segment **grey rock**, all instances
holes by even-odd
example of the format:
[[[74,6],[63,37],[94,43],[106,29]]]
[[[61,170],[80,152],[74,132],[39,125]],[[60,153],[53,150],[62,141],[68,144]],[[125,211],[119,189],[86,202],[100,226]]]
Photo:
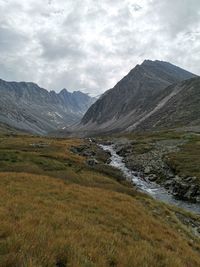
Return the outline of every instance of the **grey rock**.
[[[196,202],[200,203],[200,196],[197,196],[196,198]]]
[[[176,196],[181,199],[190,201],[195,202],[196,202],[197,196],[198,198],[197,194],[199,190],[199,185],[193,184],[191,185],[180,180],[174,180],[175,184],[173,184],[173,195]]]
[[[92,167],[98,164],[98,161],[95,159],[91,159],[93,158],[87,160],[87,164]]]
[[[151,169],[148,165],[146,168],[145,166],[144,173],[145,174],[147,174],[147,176],[150,172],[151,174]]]
[[[197,178],[195,177],[187,177],[184,179],[186,182],[193,183],[195,182]]]
[[[164,187],[168,189],[169,189],[173,186],[174,182],[173,180],[168,180],[164,183]]]
[[[85,157],[88,157],[95,156],[96,153],[93,151],[85,151],[81,154]]]
[[[88,146],[83,145],[81,146],[77,146],[79,147],[72,146],[70,150],[74,153],[79,154],[85,153],[84,152],[86,148],[87,150]]]
[[[174,174],[172,173],[168,173],[167,177],[170,179],[174,178]]]
[[[191,185],[188,191],[188,193],[189,197],[193,197],[196,196],[197,193],[199,189],[199,185],[192,184],[194,185]]]
[[[148,180],[152,182],[156,181],[158,178],[155,174],[151,174],[148,176]]]

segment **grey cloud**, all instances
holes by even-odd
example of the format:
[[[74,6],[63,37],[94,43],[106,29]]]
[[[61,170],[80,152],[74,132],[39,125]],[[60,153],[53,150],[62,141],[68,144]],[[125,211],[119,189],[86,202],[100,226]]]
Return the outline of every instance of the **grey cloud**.
[[[80,89],[93,94],[98,94],[110,88],[132,68],[146,58],[166,60],[199,74],[200,70],[199,64],[200,54],[200,0],[170,0],[166,1],[154,0],[117,0],[113,1],[107,0],[59,0],[47,0],[43,1],[35,0],[16,0],[4,1],[0,0],[0,78],[11,80],[24,80],[37,82],[45,88],[59,90],[65,87],[70,90]]]
[[[81,60],[81,58],[85,56],[84,52],[79,41],[79,40],[70,37],[70,35],[65,37],[66,38],[60,37],[50,37],[50,35],[43,34],[40,38],[40,44],[42,48],[42,54],[41,56],[46,58],[48,60],[52,60],[56,61],[61,59],[70,60],[74,61]]]
[[[8,25],[0,25],[0,49],[1,53],[4,52],[17,52],[19,48],[25,44],[28,40],[29,39],[22,34],[9,27]]]
[[[161,23],[162,28],[167,31],[174,37],[178,34],[183,31],[186,31],[191,28],[200,23],[200,4],[199,0],[189,0],[191,1],[183,0],[172,0],[164,1],[154,0],[152,6],[152,11],[158,18],[158,22]]]

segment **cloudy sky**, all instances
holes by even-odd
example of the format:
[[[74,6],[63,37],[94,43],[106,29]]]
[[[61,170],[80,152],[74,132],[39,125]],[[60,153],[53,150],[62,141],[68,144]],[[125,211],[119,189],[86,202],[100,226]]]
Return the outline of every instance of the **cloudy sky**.
[[[26,81],[32,81],[49,90],[53,89],[57,91],[65,87],[70,91],[80,89],[93,95],[98,95],[111,87],[136,65],[146,59],[158,59],[171,62],[195,73],[200,75],[200,0],[68,0],[0,0],[0,78],[7,80]]]

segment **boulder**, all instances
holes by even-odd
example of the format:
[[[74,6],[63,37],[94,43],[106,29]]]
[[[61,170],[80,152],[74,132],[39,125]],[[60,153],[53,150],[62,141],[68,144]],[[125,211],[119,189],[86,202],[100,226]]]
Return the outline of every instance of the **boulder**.
[[[199,203],[200,203],[200,196],[197,196],[196,198],[196,202]]]
[[[88,157],[95,156],[96,153],[93,151],[87,150],[82,153],[82,154],[84,157]]]
[[[146,166],[144,170],[144,174],[150,174],[151,172],[151,168],[148,166]]]
[[[130,145],[126,145],[128,146],[120,147],[122,146],[117,147],[116,152],[118,155],[124,157],[128,155],[126,154],[130,154],[132,151],[132,146]]]
[[[184,198],[187,200],[194,200],[192,199],[196,196],[198,189],[199,191],[199,186],[197,185],[191,185],[188,190],[184,195]]]
[[[190,186],[189,185],[185,183],[180,180],[175,180],[175,183],[173,189],[173,195],[176,196],[181,199],[184,199],[184,196],[187,192]]]
[[[170,179],[171,180],[167,180],[164,185],[165,188],[169,189],[173,186],[174,182],[174,181]]]
[[[195,182],[197,178],[195,177],[186,177],[184,180],[189,183],[194,183]]]
[[[88,165],[92,167],[98,164],[98,161],[95,159],[88,159],[87,162]]]
[[[152,182],[156,181],[158,177],[154,174],[150,174],[148,177],[148,180]]]

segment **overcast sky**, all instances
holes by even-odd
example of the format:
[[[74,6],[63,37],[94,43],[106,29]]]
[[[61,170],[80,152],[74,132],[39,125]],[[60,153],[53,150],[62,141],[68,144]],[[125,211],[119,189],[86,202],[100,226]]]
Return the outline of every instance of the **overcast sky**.
[[[93,95],[97,95],[112,87],[131,69],[145,59],[156,59],[168,61],[200,75],[200,0],[41,0],[0,0],[0,78],[7,80],[26,81],[32,81],[49,90],[53,89],[59,91],[64,87],[71,91],[79,89]]]

